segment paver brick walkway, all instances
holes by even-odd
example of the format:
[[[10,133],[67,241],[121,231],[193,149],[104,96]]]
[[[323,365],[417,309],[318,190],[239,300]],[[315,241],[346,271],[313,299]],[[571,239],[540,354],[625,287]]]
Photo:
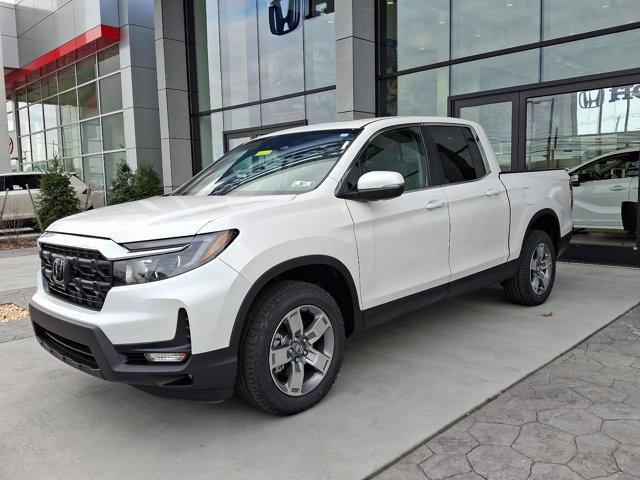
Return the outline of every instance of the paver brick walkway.
[[[640,306],[638,306],[551,363],[512,387],[490,402],[423,444],[376,476],[374,480],[527,480],[629,480],[640,479]]]

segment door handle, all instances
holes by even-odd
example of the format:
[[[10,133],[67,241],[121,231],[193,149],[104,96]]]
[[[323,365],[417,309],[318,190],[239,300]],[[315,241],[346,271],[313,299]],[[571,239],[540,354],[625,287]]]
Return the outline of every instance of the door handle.
[[[447,202],[443,201],[433,200],[426,205],[426,207],[428,210],[432,210],[440,208],[445,206]]]
[[[491,188],[485,192],[485,195],[488,196],[494,196],[499,194],[500,192],[500,190],[493,188]]]
[[[610,191],[623,191],[628,189],[628,187],[623,185],[615,185],[611,187],[610,186]]]

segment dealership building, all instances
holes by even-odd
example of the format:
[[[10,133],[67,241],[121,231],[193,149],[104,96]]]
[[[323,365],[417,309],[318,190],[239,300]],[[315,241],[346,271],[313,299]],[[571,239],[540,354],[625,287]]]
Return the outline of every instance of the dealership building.
[[[0,2],[0,27],[7,113],[0,116],[0,171],[37,169],[56,157],[98,191],[108,192],[116,162],[125,160],[134,167],[142,161],[149,161],[161,172],[166,190],[176,187],[234,146],[262,134],[289,126],[389,115],[450,115],[477,121],[486,129],[503,170],[569,168],[608,152],[638,148],[640,135],[640,12],[634,0],[84,0],[7,0]]]

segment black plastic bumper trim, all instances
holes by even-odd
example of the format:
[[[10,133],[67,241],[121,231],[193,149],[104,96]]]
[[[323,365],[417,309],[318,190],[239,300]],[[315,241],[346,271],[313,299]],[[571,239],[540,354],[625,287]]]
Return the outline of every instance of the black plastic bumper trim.
[[[60,360],[84,372],[105,380],[130,384],[155,395],[209,402],[217,402],[225,400],[232,396],[237,366],[237,354],[230,347],[210,352],[191,355],[183,364],[128,364],[126,355],[118,352],[121,347],[111,343],[100,328],[56,315],[30,303],[29,310],[37,340],[47,351]],[[90,355],[85,352],[83,347],[88,347]],[[63,347],[71,344],[75,349]],[[59,341],[51,341],[57,337]],[[95,362],[91,362],[91,355]]]

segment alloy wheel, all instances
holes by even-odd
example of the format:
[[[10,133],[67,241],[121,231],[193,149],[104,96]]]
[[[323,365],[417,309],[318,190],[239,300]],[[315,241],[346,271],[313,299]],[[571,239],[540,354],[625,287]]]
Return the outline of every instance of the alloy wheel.
[[[530,263],[530,278],[532,289],[537,295],[541,295],[545,293],[551,281],[553,269],[553,260],[550,248],[546,243],[540,243],[534,250]]]
[[[334,351],[334,334],[332,325],[327,316],[320,308],[310,305],[303,305],[292,310],[284,316],[277,327],[272,339],[269,355],[269,366],[272,378],[277,387],[284,393],[290,396],[298,396],[306,394],[316,388],[325,376],[330,365]]]

